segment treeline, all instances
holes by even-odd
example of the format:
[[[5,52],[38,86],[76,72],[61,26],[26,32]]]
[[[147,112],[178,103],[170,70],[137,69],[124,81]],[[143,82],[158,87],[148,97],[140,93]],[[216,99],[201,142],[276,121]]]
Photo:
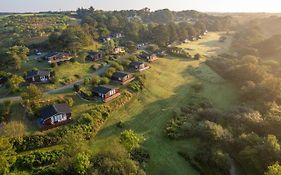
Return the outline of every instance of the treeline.
[[[67,25],[71,23],[71,19],[65,15],[61,15],[57,14],[58,15],[11,15],[0,19],[0,32],[1,42],[0,44],[4,46],[9,46],[23,44],[35,38],[46,37],[51,33],[54,32],[62,31]]]
[[[279,67],[279,57],[272,59],[272,55],[276,55],[279,47],[279,37],[274,37],[266,39],[264,35],[259,28],[246,27],[235,33],[233,37],[232,50],[235,54],[231,55],[222,55],[215,59],[206,62],[210,66],[225,79],[233,83],[239,90],[239,99],[241,106],[234,107],[233,111],[223,114],[224,118],[217,120],[210,120],[220,125],[221,128],[231,135],[231,137],[224,149],[230,155],[240,164],[247,173],[252,174],[263,174],[269,166],[269,172],[274,168],[280,169],[280,165],[274,163],[281,161],[280,157],[281,153],[280,147],[281,115],[281,99],[281,83]]]
[[[169,42],[180,41],[186,39],[190,37],[195,37],[202,34],[206,29],[211,30],[222,30],[232,27],[232,22],[231,18],[222,18],[205,15],[192,15],[194,12],[190,13],[189,11],[183,12],[179,12],[179,16],[183,16],[187,18],[187,16],[191,14],[190,18],[192,21],[184,20],[186,21],[181,21],[177,24],[174,22],[177,18],[177,12],[173,12],[166,9],[153,12],[146,8],[138,11],[114,11],[112,12],[98,11],[92,8],[87,9],[77,9],[77,17],[81,19],[83,25],[85,23],[99,31],[100,37],[104,37],[113,32],[124,33],[126,41],[143,42],[154,42],[160,45],[165,44]],[[224,26],[222,28],[218,26]]]

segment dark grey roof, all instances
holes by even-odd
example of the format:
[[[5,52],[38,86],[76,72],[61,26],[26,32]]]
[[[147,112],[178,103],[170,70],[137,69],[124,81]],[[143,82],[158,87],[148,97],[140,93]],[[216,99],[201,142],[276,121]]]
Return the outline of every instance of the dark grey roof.
[[[111,86],[106,85],[108,86],[102,85],[104,86],[97,86],[93,88],[93,92],[96,93],[106,94],[110,91],[116,88],[113,87]]]
[[[71,109],[70,108],[66,103],[61,103],[63,104],[56,104],[48,106],[44,108],[40,111],[40,117],[44,119],[51,117],[54,115],[61,113],[65,113],[66,114],[71,113]]]
[[[134,67],[137,66],[143,65],[145,63],[138,61],[134,61],[130,63],[130,66]]]
[[[47,54],[43,57],[47,57],[46,58],[54,56],[58,54],[58,52],[51,52]]]
[[[27,78],[33,77],[36,76],[49,76],[50,75],[50,71],[46,70],[31,70],[33,71],[29,71],[27,74]]]
[[[123,78],[129,74],[130,73],[122,72],[118,71],[118,72],[113,73],[112,77],[119,78]]]

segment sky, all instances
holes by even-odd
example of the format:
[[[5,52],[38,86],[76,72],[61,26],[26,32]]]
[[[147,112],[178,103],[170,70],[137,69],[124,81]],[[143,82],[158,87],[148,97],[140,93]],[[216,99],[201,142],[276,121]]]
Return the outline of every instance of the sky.
[[[88,8],[88,7],[92,6],[96,9],[107,10],[138,9],[145,7],[147,7],[153,10],[167,8],[178,11],[181,10],[196,10],[204,12],[281,12],[281,0],[0,0],[0,12],[29,12],[50,11],[71,10],[75,10],[80,7]]]

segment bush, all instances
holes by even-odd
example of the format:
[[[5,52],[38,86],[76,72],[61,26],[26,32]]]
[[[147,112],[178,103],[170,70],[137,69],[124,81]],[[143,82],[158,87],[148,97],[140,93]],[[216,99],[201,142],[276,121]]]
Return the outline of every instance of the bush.
[[[62,151],[54,151],[46,152],[34,151],[36,152],[31,152],[31,153],[18,156],[16,161],[14,165],[14,169],[15,168],[18,170],[29,170],[37,167],[49,165],[56,162],[62,155]]]
[[[31,150],[44,147],[56,145],[60,143],[62,138],[62,133],[58,132],[54,133],[49,133],[45,135],[34,135],[26,136],[22,138],[15,138],[12,140],[14,148],[15,148],[16,152],[20,152],[24,151]]]
[[[103,85],[106,84],[107,84],[111,81],[106,77],[102,77],[100,80],[99,84]]]
[[[194,59],[197,60],[199,60],[201,57],[202,56],[198,53],[194,55]]]
[[[133,82],[129,84],[128,88],[132,91],[134,92],[138,92],[144,89],[145,85],[144,84],[145,76],[143,75],[141,76],[137,76],[135,80],[134,82],[133,80]]]
[[[100,76],[96,75],[94,75],[91,79],[91,83],[94,85],[96,85],[100,84],[101,79]]]
[[[105,73],[105,75],[107,78],[111,78],[114,72],[116,72],[116,69],[113,67],[111,67],[107,69]]]
[[[140,163],[140,164],[147,163],[149,161],[150,157],[150,156],[147,150],[146,150],[142,148],[135,148],[137,149],[133,149],[130,153],[132,159]]]
[[[117,127],[122,129],[122,128],[126,127],[125,126],[124,122],[120,121],[116,124]]]
[[[131,130],[126,130],[122,132],[120,136],[120,143],[129,151],[133,150],[135,148],[139,147],[139,144],[141,140],[141,138],[138,134]]]
[[[74,101],[71,97],[67,97],[65,100],[65,104],[66,102],[71,108],[73,106],[74,102]]]
[[[75,92],[79,92],[81,88],[79,84],[74,84],[73,89]]]
[[[91,79],[89,78],[85,78],[84,81],[84,85],[89,85],[91,81]]]

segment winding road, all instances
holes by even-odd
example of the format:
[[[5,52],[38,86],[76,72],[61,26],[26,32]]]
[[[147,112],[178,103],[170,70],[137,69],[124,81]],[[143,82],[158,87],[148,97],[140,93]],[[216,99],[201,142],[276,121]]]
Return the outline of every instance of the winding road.
[[[47,94],[46,95],[58,93],[64,90],[68,89],[73,88],[74,85],[76,84],[80,85],[84,83],[84,79],[88,77],[90,77],[94,75],[100,75],[106,71],[110,66],[111,65],[106,65],[104,66],[88,76],[82,79],[80,79],[76,81],[59,88],[51,90],[48,91],[43,94]],[[13,97],[8,97],[0,98],[0,103],[2,103],[6,101],[10,101],[14,102],[22,100],[20,96],[15,96]]]

